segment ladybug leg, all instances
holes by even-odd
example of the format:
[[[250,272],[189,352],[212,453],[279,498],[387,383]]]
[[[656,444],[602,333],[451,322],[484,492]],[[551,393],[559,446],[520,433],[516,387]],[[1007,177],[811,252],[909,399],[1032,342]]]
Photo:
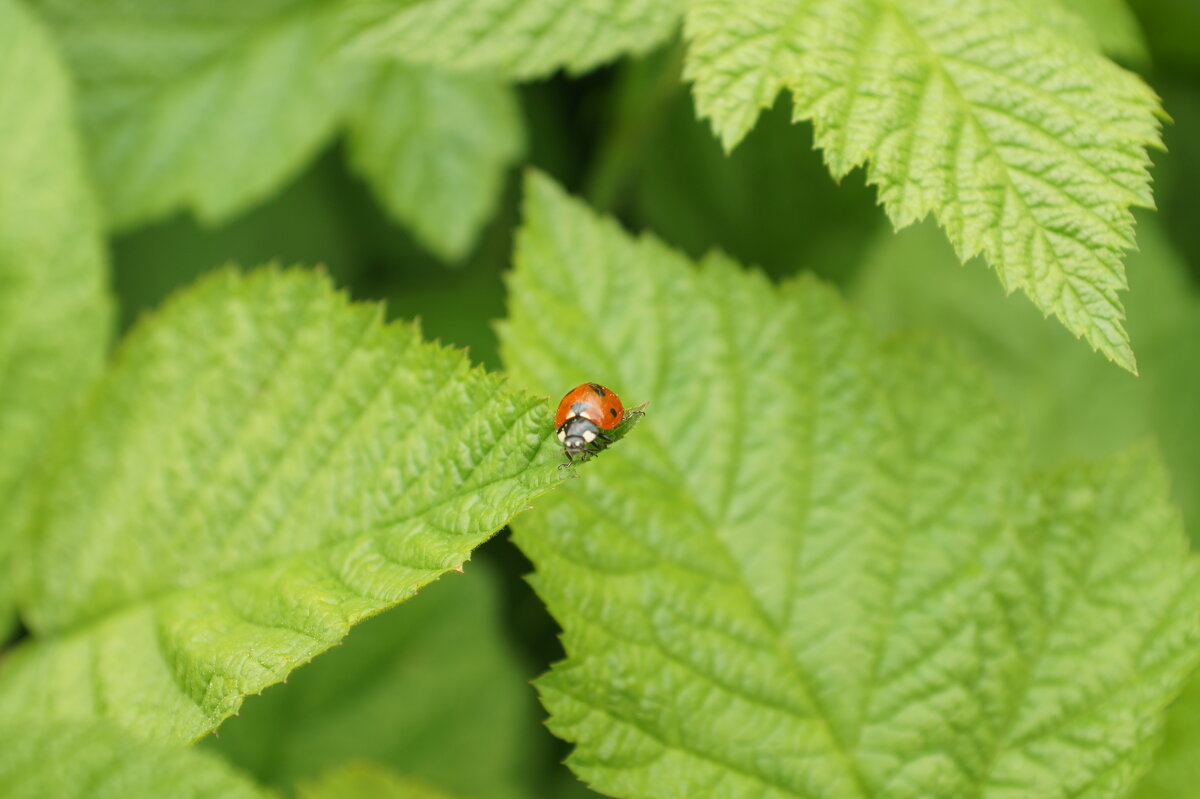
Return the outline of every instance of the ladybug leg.
[[[580,462],[588,460],[597,450],[582,450],[574,453],[570,450],[564,449],[564,453],[568,459],[567,462],[559,464],[558,468],[561,469],[572,467],[575,463],[576,457]]]
[[[596,438],[588,445],[589,449],[585,450],[585,454],[589,457],[606,449],[608,445],[614,440],[599,432]]]

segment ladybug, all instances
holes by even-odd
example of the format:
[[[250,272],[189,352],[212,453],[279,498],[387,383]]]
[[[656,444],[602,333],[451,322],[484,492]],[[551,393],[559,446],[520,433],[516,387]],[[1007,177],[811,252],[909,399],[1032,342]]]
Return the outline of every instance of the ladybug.
[[[584,459],[602,448],[613,440],[603,432],[613,430],[626,418],[626,413],[618,396],[608,388],[596,383],[583,383],[566,394],[558,406],[554,421],[558,436],[570,464],[576,455]]]

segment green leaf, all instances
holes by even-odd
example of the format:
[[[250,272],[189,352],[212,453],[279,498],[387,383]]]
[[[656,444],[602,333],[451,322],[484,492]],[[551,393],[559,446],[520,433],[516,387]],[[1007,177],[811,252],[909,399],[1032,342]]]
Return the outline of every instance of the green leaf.
[[[1141,220],[1141,247],[1130,255],[1131,285],[1128,326],[1140,342],[1142,373],[1140,378],[1115,370],[1081,350],[1067,332],[1047,324],[1028,302],[994,303],[990,276],[976,262],[961,267],[933,224],[921,224],[898,235],[882,235],[874,242],[853,292],[856,302],[884,329],[934,329],[961,344],[972,362],[983,367],[1007,403],[1021,412],[1030,434],[1031,452],[1038,463],[1053,466],[1082,457],[1107,457],[1149,437],[1155,437],[1171,473],[1174,497],[1181,507],[1194,542],[1200,540],[1200,450],[1193,443],[1200,439],[1200,418],[1194,412],[1196,396],[1200,396],[1200,295],[1190,283],[1186,266],[1165,238],[1160,222],[1152,214]]]
[[[648,228],[693,256],[717,247],[743,263],[752,263],[779,277],[810,269],[827,278],[856,268],[881,221],[876,213],[870,190],[858,180],[846,180],[839,186],[830,181],[819,155],[812,148],[808,132],[791,125],[788,108],[782,102],[766,112],[740,148],[726,155],[702,122],[696,119],[690,98],[681,89],[665,96],[645,84],[663,82],[662,64],[647,59],[622,65],[620,89],[629,99],[613,104],[628,116],[615,123],[609,138],[608,171],[620,173],[610,181],[618,185],[607,191],[595,181],[584,194],[594,206],[605,207],[606,194],[624,199],[606,204],[633,228]]]
[[[1182,697],[1169,707],[1164,745],[1156,755],[1153,767],[1134,795],[1138,799],[1188,799],[1193,795],[1200,773],[1195,754],[1200,745],[1200,672],[1194,672]],[[1194,438],[1176,439],[1169,442],[1173,449],[1190,455],[1187,471],[1172,471],[1173,483],[1189,502],[1193,520],[1200,514],[1200,468],[1195,453]],[[1188,397],[1194,398],[1200,383],[1200,372],[1194,365],[1197,359],[1193,350],[1190,360],[1192,370],[1184,379],[1190,382],[1190,394],[1163,402],[1162,414],[1183,411],[1184,415],[1176,417],[1176,428],[1184,431],[1178,435],[1187,435],[1191,427],[1195,427],[1194,402],[1189,402]],[[1194,542],[1200,535],[1200,521],[1189,528]],[[1200,330],[1193,330],[1191,342],[1199,341]],[[1182,363],[1174,368],[1184,367]]]
[[[1122,0],[1014,0],[1021,10],[1035,19],[1039,24],[1047,26],[1085,49],[1105,51],[1109,54],[1145,64],[1148,54],[1137,21]]]
[[[345,23],[354,33],[349,49],[360,55],[391,57],[458,70],[498,72],[510,78],[525,79],[544,76],[562,68],[576,75],[627,53],[644,52],[668,39],[677,28],[686,0],[597,0],[583,4],[573,0],[355,0],[345,14]]]
[[[817,143],[836,179],[863,163],[895,228],[905,227],[932,212],[963,259],[982,252],[997,271],[1005,290],[1024,290],[1044,313],[1056,315],[1068,329],[1129,371],[1137,370],[1118,293],[1125,288],[1122,252],[1134,245],[1131,206],[1152,206],[1146,148],[1160,145],[1157,97],[1144,83],[1049,23],[1034,8],[1005,0],[918,2],[914,0],[809,0],[805,2],[698,0],[689,9],[685,32],[690,44],[686,75],[693,82],[699,114],[710,119],[726,148],[732,148],[785,87],[794,95],[794,119],[812,119]]]
[[[320,779],[300,785],[297,795],[300,799],[455,799],[453,796],[425,783],[405,777],[377,764],[367,761],[356,761],[325,773]]]
[[[100,369],[108,342],[112,307],[106,288],[106,262],[94,199],[88,187],[80,143],[74,127],[72,99],[67,76],[43,28],[14,0],[0,0],[0,167],[0,387],[0,440],[4,455],[0,460],[0,644],[8,637],[12,620],[8,552],[26,509],[25,478],[33,468],[53,422]]]
[[[491,799],[520,799],[538,794],[530,780],[534,757],[549,740],[538,721],[536,703],[527,683],[531,677],[505,638],[497,609],[504,603],[495,575],[485,562],[469,564],[464,577],[452,575],[428,588],[417,601],[368,621],[352,631],[343,645],[293,674],[287,682],[250,701],[208,742],[243,769],[281,790],[354,758],[366,758],[446,790]]]
[[[140,741],[100,724],[49,723],[37,721],[5,722],[0,723],[0,793],[7,799],[193,799],[266,799],[266,794],[216,758],[202,753]]]
[[[1200,762],[1196,757],[1197,747],[1200,747],[1200,677],[1195,672],[1184,693],[1168,710],[1164,743],[1155,755],[1153,766],[1131,795],[1135,799],[1193,799],[1196,787],[1200,782]]]
[[[830,290],[807,278],[780,287],[717,256],[696,267],[651,238],[631,239],[536,177],[530,180],[501,350],[517,381],[540,388],[568,384],[582,373],[615,387],[629,403],[651,401],[637,434],[515,524],[516,540],[538,568],[532,583],[562,627],[567,658],[539,682],[553,731],[577,745],[568,763],[594,788],[617,797],[937,797],[1120,796],[1144,769],[1162,723],[1162,710],[1200,654],[1200,582],[1156,459],[1144,452],[1059,472],[1024,472],[1020,440],[980,377],[944,347],[906,338],[882,345]]]
[[[1170,470],[1173,493],[1181,508],[1194,543],[1200,536],[1200,423],[1193,398],[1200,396],[1200,298],[1179,255],[1166,240],[1157,218],[1143,218],[1140,250],[1130,255],[1129,329],[1140,342],[1142,376],[1138,378],[1111,369],[1080,351],[1067,332],[1044,324],[1039,313],[1025,302],[998,304],[991,299],[990,277],[974,263],[956,270],[953,254],[933,225],[919,225],[897,236],[885,235],[877,241],[854,290],[855,299],[885,328],[919,327],[935,329],[960,341],[973,362],[983,366],[1010,405],[1021,410],[1031,430],[1032,455],[1043,464],[1055,464],[1085,456],[1105,456],[1144,438],[1155,437]],[[1139,797],[1151,799],[1168,785],[1176,786],[1174,793],[1161,793],[1164,798],[1192,796],[1195,748],[1200,740],[1191,730],[1200,718],[1200,680],[1194,674],[1184,698],[1167,711],[1167,741],[1147,779],[1139,785]]]
[[[1150,59],[1143,34],[1136,18],[1124,0],[1059,0],[1064,6],[1082,18],[1090,28],[1104,50],[1113,55],[1143,65]]]
[[[41,0],[44,12],[64,44],[82,86],[83,116],[111,227],[127,228],[188,208],[207,224],[222,223],[264,199],[300,170],[345,125],[350,125],[354,165],[369,179],[389,211],[440,257],[461,258],[492,209],[506,169],[522,150],[522,131],[513,99],[499,86],[474,78],[448,76],[395,64],[346,62],[334,52],[342,37],[337,20],[345,4],[316,0],[224,0],[190,6],[104,1],[83,6],[58,0]],[[421,170],[406,171],[415,162]]]
[[[62,42],[81,87],[82,114],[96,176],[111,227],[127,228],[187,207],[209,224],[228,218],[265,197],[296,172],[333,135],[353,72],[331,68],[324,57],[333,43],[328,3],[317,0],[229,0],[184,4],[104,0],[82,4],[62,0],[39,0],[38,6]]]
[[[524,141],[519,109],[513,89],[492,79],[397,63],[383,68],[367,96],[350,110],[348,122],[351,164],[366,178],[389,213],[405,224],[426,247],[446,260],[462,260],[479,230],[495,210],[508,166],[522,153]]]
[[[205,734],[238,709],[245,694],[259,692],[342,639],[351,625],[399,602],[469,557],[471,550],[544,491],[565,478],[544,400],[505,391],[500,378],[470,367],[463,354],[424,343],[414,325],[383,325],[379,306],[352,306],[313,273],[267,269],[244,276],[227,269],[201,282],[136,330],[55,449],[29,542],[16,554],[22,610],[36,638],[7,660],[0,674],[0,717],[102,717],[156,739],[188,741]]]

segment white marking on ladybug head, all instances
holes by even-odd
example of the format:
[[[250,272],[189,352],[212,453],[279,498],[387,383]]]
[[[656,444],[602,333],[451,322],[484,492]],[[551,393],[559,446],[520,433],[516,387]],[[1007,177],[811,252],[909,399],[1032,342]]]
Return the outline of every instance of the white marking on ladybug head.
[[[558,431],[557,436],[560,442],[565,442],[566,437],[566,433],[565,428]]]
[[[596,439],[597,435],[594,431],[590,430],[585,430],[582,434],[583,439],[586,443],[590,443]]]

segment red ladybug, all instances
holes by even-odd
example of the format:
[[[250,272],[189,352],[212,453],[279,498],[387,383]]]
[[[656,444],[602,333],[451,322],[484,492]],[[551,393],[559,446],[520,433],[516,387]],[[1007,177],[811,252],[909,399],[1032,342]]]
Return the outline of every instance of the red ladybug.
[[[614,429],[624,420],[626,414],[618,395],[598,383],[584,383],[569,391],[559,404],[554,421],[558,437],[568,458],[568,463],[573,462],[574,456],[586,457],[601,449],[613,440],[603,432]]]

